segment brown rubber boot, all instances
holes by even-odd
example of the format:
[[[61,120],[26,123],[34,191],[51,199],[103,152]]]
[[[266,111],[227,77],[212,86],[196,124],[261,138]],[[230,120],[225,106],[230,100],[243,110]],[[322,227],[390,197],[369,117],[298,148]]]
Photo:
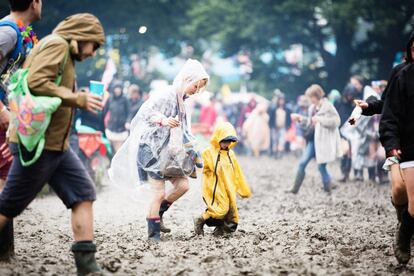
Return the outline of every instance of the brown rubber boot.
[[[204,235],[204,231],[203,229],[205,222],[205,221],[202,216],[195,218],[194,221],[194,230],[196,235]]]
[[[172,204],[173,203],[168,202],[167,200],[163,200],[160,206],[159,217],[160,215],[160,231],[164,233],[168,233],[171,232],[171,229],[166,227],[164,224],[163,219],[163,214],[169,209]]]

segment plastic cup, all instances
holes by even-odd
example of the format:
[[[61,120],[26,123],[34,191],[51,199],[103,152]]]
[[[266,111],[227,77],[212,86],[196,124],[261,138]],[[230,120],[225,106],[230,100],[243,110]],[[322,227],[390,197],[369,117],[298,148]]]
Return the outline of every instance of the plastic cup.
[[[90,80],[90,93],[92,93],[99,96],[103,96],[104,90],[104,83],[97,81]]]

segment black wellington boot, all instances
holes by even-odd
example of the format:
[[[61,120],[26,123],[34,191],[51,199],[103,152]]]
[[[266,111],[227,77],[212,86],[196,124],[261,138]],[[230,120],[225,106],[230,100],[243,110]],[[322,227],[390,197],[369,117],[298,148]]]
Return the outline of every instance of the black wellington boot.
[[[398,224],[398,228],[395,239],[394,252],[397,259],[399,263],[404,265],[408,263],[410,259],[411,255],[411,239],[414,232],[414,218],[409,214],[406,208],[402,213],[401,223]]]
[[[73,252],[77,269],[77,276],[92,275],[104,275],[103,272],[98,265],[95,258],[96,246],[93,242],[89,241],[85,242],[78,242],[73,244],[71,248],[72,252]]]
[[[159,217],[160,215],[160,231],[164,233],[168,233],[171,232],[171,229],[166,227],[164,224],[163,219],[163,214],[169,209],[172,204],[173,203],[168,202],[167,200],[163,200],[160,206]]]

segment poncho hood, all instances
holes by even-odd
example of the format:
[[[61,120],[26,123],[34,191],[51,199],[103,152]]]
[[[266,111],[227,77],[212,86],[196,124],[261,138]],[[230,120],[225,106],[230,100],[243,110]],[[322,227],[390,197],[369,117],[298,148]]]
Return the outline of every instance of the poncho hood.
[[[225,139],[236,139],[238,140],[236,131],[232,125],[228,122],[222,122],[224,123],[219,123],[215,128],[212,135],[210,142],[213,147],[218,150],[220,150],[220,141],[224,140]],[[238,142],[232,142],[229,147],[229,149],[233,148],[237,143]]]

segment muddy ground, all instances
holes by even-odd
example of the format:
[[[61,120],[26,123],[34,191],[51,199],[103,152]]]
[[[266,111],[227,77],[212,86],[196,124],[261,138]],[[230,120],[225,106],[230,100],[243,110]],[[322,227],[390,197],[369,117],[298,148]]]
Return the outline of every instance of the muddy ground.
[[[158,245],[149,244],[146,239],[145,217],[147,192],[143,192],[138,200],[134,194],[127,195],[116,187],[108,186],[101,191],[95,205],[96,241],[98,247],[97,260],[109,274],[122,275],[322,275],[330,274],[343,275],[387,275],[398,274],[409,275],[414,273],[413,260],[405,269],[398,266],[393,254],[392,243],[396,220],[394,211],[390,203],[388,186],[354,183],[338,184],[329,197],[323,191],[315,164],[311,163],[307,170],[308,175],[298,196],[283,192],[291,187],[298,161],[291,156],[276,160],[265,157],[256,160],[244,157],[239,160],[255,195],[251,199],[239,200],[240,221],[238,231],[231,236],[214,237],[211,229],[206,229],[206,235],[198,238],[193,235],[193,218],[201,213],[203,206],[200,194],[201,183],[198,179],[191,182],[191,190],[166,213],[164,222],[172,228],[172,233],[163,236],[164,241]],[[16,256],[12,263],[0,263],[0,275],[75,275],[75,268],[72,256],[69,250],[71,242],[70,214],[56,196],[46,196],[35,200],[25,212],[15,220]],[[340,177],[336,163],[329,166],[334,178]]]

